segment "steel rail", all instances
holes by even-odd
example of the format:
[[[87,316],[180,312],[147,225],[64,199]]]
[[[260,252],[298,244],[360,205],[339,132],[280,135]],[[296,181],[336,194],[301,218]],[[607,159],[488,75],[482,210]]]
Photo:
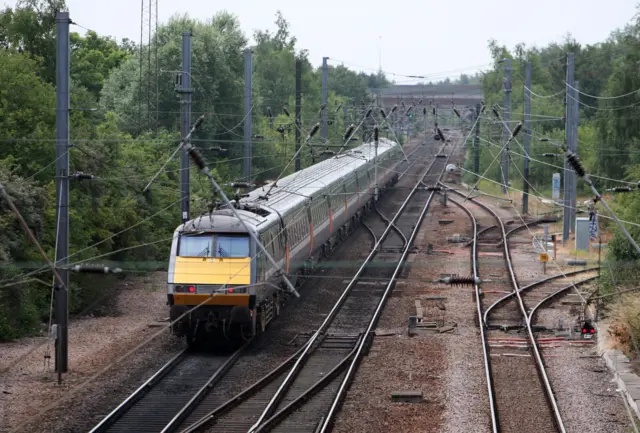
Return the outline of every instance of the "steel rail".
[[[370,336],[378,321],[386,302],[394,287],[397,276],[402,269],[407,256],[415,239],[429,208],[436,191],[432,191],[429,196],[421,212],[409,238],[407,243],[404,248],[400,259],[376,309],[365,332],[362,342],[357,346],[357,350],[345,375],[336,394],[336,396],[328,412],[317,431],[319,433],[324,433],[330,430],[346,392],[357,370],[365,348],[371,341]],[[418,181],[392,222],[394,222],[422,183],[422,179],[427,176],[428,173],[439,158],[436,157],[425,173]],[[439,180],[445,172],[446,166],[450,156],[448,154],[439,175]],[[443,150],[446,145],[444,144],[438,154]],[[452,150],[457,146],[453,145]]]
[[[474,282],[474,290],[476,302],[476,309],[478,324],[480,331],[482,346],[483,358],[488,395],[492,429],[492,433],[499,433],[500,429],[498,419],[498,411],[495,399],[495,390],[493,382],[493,377],[486,331],[486,325],[483,321],[482,304],[479,285]],[[472,242],[471,265],[475,282],[479,280],[478,259],[478,238],[479,234],[477,221],[472,212],[460,203],[449,197],[449,201],[455,204],[467,214],[471,220],[474,234]],[[496,227],[492,225],[490,228]]]
[[[576,282],[562,288],[561,288],[539,301],[532,309],[529,314],[529,318],[532,322],[535,313],[536,313],[539,307],[561,294],[574,288],[592,281],[598,278],[598,276],[592,276]]]
[[[112,425],[151,389],[161,379],[172,369],[177,365],[180,360],[184,357],[188,350],[189,349],[184,349],[172,358],[166,363],[155,373],[137,389],[131,394],[119,405],[100,421],[96,426],[91,429],[89,433],[100,433],[104,432]]]
[[[181,433],[192,433],[207,427],[209,423],[213,422],[217,418],[221,416],[248,399],[265,387],[274,380],[288,368],[301,354],[308,342],[306,342],[301,348],[275,368],[249,387],[245,389],[215,409],[204,416],[198,421],[184,429]]]
[[[212,388],[230,369],[241,356],[245,349],[251,344],[252,340],[249,340],[240,348],[231,355],[220,368],[217,369],[214,373],[207,381],[185,405],[176,414],[163,429],[160,433],[170,433],[176,431],[179,426],[193,410],[195,406],[199,404]]]
[[[354,356],[361,341],[364,340],[364,335],[361,335],[351,351],[333,368],[325,375],[294,400],[277,412],[270,418],[263,423],[255,432],[269,431],[277,425],[282,420],[311,398],[335,379],[347,366],[347,362]]]
[[[516,295],[521,312],[525,320],[528,335],[538,371],[542,380],[546,396],[552,410],[555,423],[560,432],[566,433],[566,429],[549,379],[540,352],[535,336],[531,327],[531,322],[522,298],[519,291],[519,284],[516,277],[511,259],[508,242],[504,242],[504,254],[512,285]],[[502,220],[493,209],[475,199],[468,198],[469,201],[473,201],[493,216],[498,221],[501,231],[503,239],[507,237],[504,224]],[[446,187],[451,191],[464,197],[464,194],[452,188]]]
[[[295,361],[300,359],[301,354],[309,348],[311,342],[311,338],[292,356],[258,381],[219,407],[210,412],[199,420],[182,431],[182,433],[191,433],[205,427],[210,423],[220,416],[247,399],[275,379],[280,372],[285,368]],[[408,164],[405,170],[398,175],[401,180],[411,168],[417,163],[418,159],[411,161],[407,161]],[[363,224],[373,237],[374,245],[371,250],[373,252],[381,241],[377,239],[375,234],[371,228],[367,225]],[[417,146],[409,155],[412,155],[425,148]]]
[[[586,269],[573,271],[562,274],[558,274],[550,276],[546,278],[536,281],[526,286],[520,288],[518,292],[522,293],[538,286],[557,279],[561,279],[567,277],[584,273],[597,271],[600,268],[596,267]],[[499,305],[505,302],[514,296],[515,296],[516,292],[510,292],[501,298],[497,300],[485,310],[484,319],[485,326],[487,324],[489,315],[490,312]]]
[[[376,254],[379,247],[393,228],[392,224],[395,223],[417,190],[420,180],[427,175],[437,160],[436,157],[431,163],[409,194],[392,220],[383,233],[377,241],[373,248],[339,298],[323,322],[310,338],[306,347],[266,407],[249,431],[253,432],[269,417],[300,370],[302,366],[311,352],[315,342],[328,328],[339,311],[364,270]]]

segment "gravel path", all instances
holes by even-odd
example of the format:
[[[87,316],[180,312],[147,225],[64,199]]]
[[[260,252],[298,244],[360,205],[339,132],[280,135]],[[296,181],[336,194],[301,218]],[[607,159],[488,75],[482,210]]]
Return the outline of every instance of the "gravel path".
[[[51,432],[83,431],[86,426],[101,418],[111,401],[120,400],[136,387],[141,378],[147,377],[173,354],[179,350],[180,345],[166,333],[104,374],[86,383],[88,379],[158,331],[157,326],[165,325],[158,321],[166,316],[166,273],[159,272],[148,276],[127,279],[119,283],[116,307],[117,316],[85,318],[70,321],[69,331],[69,373],[63,376],[62,386],[57,386],[53,360],[46,369],[43,362],[44,345],[42,339],[26,339],[19,342],[1,344],[0,348],[3,400],[0,406],[2,411],[0,431]],[[56,405],[51,402],[56,402],[65,407],[73,407],[73,412],[65,410],[52,412]]]

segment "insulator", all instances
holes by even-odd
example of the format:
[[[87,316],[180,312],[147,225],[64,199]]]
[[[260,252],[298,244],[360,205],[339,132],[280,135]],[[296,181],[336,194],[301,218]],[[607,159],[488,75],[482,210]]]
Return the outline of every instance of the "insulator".
[[[372,108],[371,108],[366,112],[365,117],[366,118],[370,117],[370,116],[372,112]]]
[[[439,137],[440,137],[442,141],[445,141],[445,138],[441,130],[439,129],[441,128],[435,128],[437,129],[437,133]]]
[[[290,114],[286,107],[283,106],[283,111],[287,117],[290,117]]]
[[[427,115],[427,110],[425,106],[423,109],[423,115],[427,116],[425,115]]]
[[[189,155],[196,165],[200,170],[204,170],[206,168],[206,164],[200,153],[195,147],[189,145],[188,152]]]
[[[386,119],[387,117],[386,113],[385,113],[384,109],[380,108],[380,111],[383,118]]]
[[[550,153],[545,153],[541,154],[541,156],[546,157],[557,157],[561,156],[560,154]]]
[[[272,111],[270,107],[267,107],[267,114],[269,118],[272,118],[273,116]]]
[[[374,140],[377,142],[379,139],[379,128],[377,125],[374,129]]]
[[[325,150],[320,153],[321,156],[331,156],[335,155],[335,152],[333,151]]]
[[[316,123],[312,128],[307,138],[307,140],[313,137],[318,131],[320,127],[320,124],[318,123]]]
[[[518,122],[518,123],[514,129],[514,131],[512,133],[512,137],[516,137],[520,131],[522,127],[522,123],[520,122]]]
[[[420,99],[418,103],[418,105],[422,105],[423,101],[423,99]]]
[[[402,108],[406,108],[405,107],[404,101],[401,101]]]
[[[78,181],[95,179],[96,178],[94,175],[83,173],[85,172],[78,171],[70,176],[70,178],[71,178]]]
[[[346,140],[351,136],[355,128],[355,125],[351,124],[347,129],[344,134],[343,139]]]
[[[454,107],[453,110],[455,114],[456,114],[458,118],[461,118],[461,115],[457,108]]]
[[[342,103],[340,103],[335,110],[336,113],[339,111],[342,106]]]
[[[615,188],[607,189],[607,191],[612,192],[631,192],[635,190],[629,187],[613,187]]]
[[[123,271],[119,268],[110,268],[106,266],[102,265],[94,264],[82,264],[76,265],[70,269],[75,272],[90,273],[119,273]]]
[[[409,114],[411,111],[413,107],[414,106],[410,106],[406,111],[406,113],[404,114],[408,115],[409,115]]]
[[[204,114],[200,116],[195,123],[193,128],[194,130],[199,128],[202,124],[204,120]]]
[[[432,109],[432,113],[435,117],[436,113],[436,109],[434,106]]]
[[[499,113],[495,107],[493,107],[492,110],[493,114],[499,119],[500,119],[500,117]]]
[[[566,151],[566,158],[567,162],[572,168],[580,177],[584,177],[586,173],[577,155],[570,151]]]
[[[391,110],[390,114],[394,113],[397,109],[397,105],[394,105],[392,109]]]

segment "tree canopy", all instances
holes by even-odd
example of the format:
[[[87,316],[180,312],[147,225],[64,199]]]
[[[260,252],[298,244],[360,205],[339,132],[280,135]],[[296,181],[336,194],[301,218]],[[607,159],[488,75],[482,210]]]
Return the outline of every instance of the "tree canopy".
[[[320,120],[321,90],[321,69],[314,67],[291,33],[289,24],[280,12],[275,15],[276,31],[257,30],[254,35],[255,45],[250,47],[236,17],[223,11],[208,19],[200,19],[176,14],[158,28],[150,46],[139,47],[129,40],[118,41],[91,31],[70,34],[71,122],[70,173],[85,172],[96,177],[92,180],[70,182],[70,263],[100,257],[102,262],[114,262],[130,273],[166,267],[171,236],[180,219],[179,166],[177,159],[168,163],[146,193],[142,190],[177,147],[180,136],[180,101],[175,82],[181,67],[181,40],[183,31],[192,31],[192,81],[193,93],[192,119],[206,112],[206,121],[192,139],[223,184],[242,177],[244,101],[244,49],[253,49],[253,169],[255,183],[278,176],[295,151],[293,118],[286,115],[283,106],[294,116],[295,59],[302,61],[302,127],[304,135]],[[56,12],[67,9],[64,0],[20,0],[17,5],[0,11],[0,180],[23,214],[50,258],[54,258],[56,230],[55,151],[55,90]],[[0,341],[37,331],[40,320],[48,316],[50,287],[42,283],[51,277],[45,272],[33,274],[40,282],[23,275],[42,268],[43,263],[22,232],[14,216],[0,203],[0,256],[5,264],[0,270]],[[341,103],[350,107],[368,98],[369,88],[390,84],[383,75],[358,73],[340,65],[329,67],[329,140],[339,142],[348,123],[357,121],[352,109],[346,119],[335,110]],[[71,313],[80,312],[99,298],[111,295],[73,274],[71,292]],[[146,82],[156,80],[155,69],[150,71],[139,58],[157,47],[158,59],[158,114],[152,126],[147,121]],[[191,176],[191,208],[193,217],[207,210],[213,199],[211,190],[194,169]],[[305,152],[302,164],[311,164],[311,157]]]

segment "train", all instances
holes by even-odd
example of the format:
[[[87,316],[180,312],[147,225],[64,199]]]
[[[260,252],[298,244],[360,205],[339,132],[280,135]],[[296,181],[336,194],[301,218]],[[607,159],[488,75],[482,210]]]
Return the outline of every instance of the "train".
[[[385,138],[379,138],[376,159],[375,144],[370,142],[337,154],[316,164],[258,188],[231,202],[244,225],[236,217],[230,208],[222,206],[178,226],[173,235],[168,270],[168,299],[172,335],[186,338],[189,346],[218,335],[228,340],[249,339],[265,331],[270,321],[277,317],[288,296],[282,273],[294,284],[299,286],[317,263],[325,258],[359,223],[367,212],[373,208],[376,166],[379,192],[399,180],[397,167],[405,158],[401,145]],[[280,267],[275,268],[247,233],[245,225],[252,231]]]

